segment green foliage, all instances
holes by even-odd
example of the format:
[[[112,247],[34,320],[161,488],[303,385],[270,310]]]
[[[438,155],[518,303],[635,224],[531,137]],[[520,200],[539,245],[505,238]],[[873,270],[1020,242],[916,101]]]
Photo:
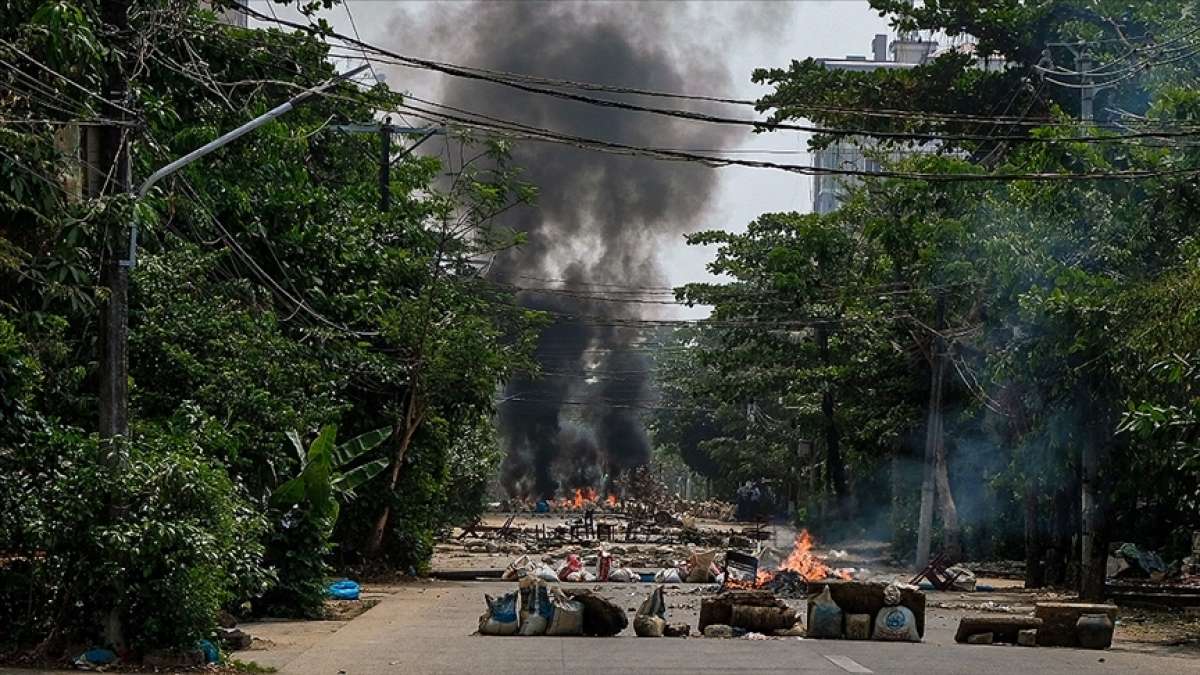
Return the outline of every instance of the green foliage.
[[[331,539],[340,509],[339,501],[351,498],[354,490],[382,472],[387,466],[386,457],[350,466],[378,446],[391,435],[387,428],[367,432],[341,444],[336,444],[337,425],[324,426],[306,450],[297,432],[291,431],[286,435],[303,464],[299,474],[276,488],[271,496],[271,515],[280,524],[269,540],[267,562],[275,569],[278,580],[274,587],[257,602],[259,612],[314,618],[322,617],[326,585],[330,569],[325,557],[334,549]]]
[[[306,451],[297,432],[291,430],[287,435],[303,464],[300,473],[274,490],[271,497],[272,506],[285,510],[304,504],[323,529],[331,533],[339,513],[338,494],[345,496],[351,495],[354,489],[382,472],[387,466],[386,460],[378,459],[349,468],[353,462],[379,445],[391,434],[390,429],[384,428],[364,433],[342,444],[336,444],[337,425],[326,425]]]
[[[217,610],[243,597],[263,591],[270,579],[260,565],[265,522],[220,468],[182,452],[178,441],[131,448],[130,460],[124,467],[113,463],[107,448],[93,439],[64,428],[38,437],[36,446],[26,446],[4,456],[0,476],[0,495],[8,505],[24,504],[5,518],[6,549],[16,561],[0,569],[0,607],[5,625],[18,630],[8,638],[18,643],[29,640],[95,641],[100,620],[115,610],[125,626],[133,648],[190,646],[213,631]]]
[[[16,66],[0,69],[0,117],[0,347],[0,458],[32,458],[53,443],[84,444],[96,418],[97,312],[107,298],[99,280],[100,265],[125,248],[129,223],[139,223],[142,244],[130,283],[131,447],[165,467],[184,453],[204,476],[225,476],[256,533],[239,555],[226,556],[236,573],[190,562],[152,584],[128,584],[128,602],[149,602],[154,591],[180,599],[154,623],[129,610],[127,636],[148,646],[185,640],[217,602],[288,615],[319,615],[330,562],[355,563],[365,533],[333,522],[340,507],[359,525],[375,521],[382,505],[392,505],[389,556],[407,566],[424,567],[434,529],[480,507],[479,474],[495,462],[495,443],[464,443],[490,415],[497,384],[528,361],[538,317],[514,306],[510,292],[480,280],[476,261],[519,241],[491,224],[494,215],[536,195],[508,160],[506,143],[480,142],[452,129],[451,141],[476,148],[465,162],[410,155],[392,168],[392,209],[378,212],[376,137],[334,132],[336,124],[365,123],[402,100],[387,88],[341,85],[163,181],[143,200],[82,190],[80,184],[104,180],[80,167],[78,120],[110,121],[121,112],[85,91],[102,91],[111,66],[131,76],[128,106],[138,118],[131,145],[135,180],[334,74],[326,43],[305,34],[217,25],[206,2],[134,3],[128,32],[112,33],[102,4],[88,0],[18,0],[0,9],[0,57]],[[37,513],[19,497],[27,478],[15,473],[0,492],[0,533],[25,532]],[[70,614],[52,607],[21,640],[55,628],[96,633],[97,611]],[[307,434],[335,424],[356,441],[294,453],[283,430]],[[169,512],[161,525],[175,537],[192,534],[187,514]],[[118,507],[148,499],[114,488],[102,497]],[[406,453],[381,440],[403,434],[416,439]],[[135,548],[162,533],[134,530],[126,535]],[[303,482],[303,497],[271,503],[271,494],[290,495]],[[55,593],[40,576],[31,593]]]
[[[694,410],[656,414],[656,436],[708,474],[781,475],[779,447],[802,440],[821,440],[822,422],[844,432],[852,488],[865,512],[890,509],[893,540],[910,551],[918,476],[910,468],[920,458],[934,333],[945,336],[951,364],[945,392],[948,472],[965,539],[979,555],[1020,550],[1023,503],[1032,498],[1034,540],[1053,529],[1059,553],[1069,549],[1070,504],[1078,504],[1083,451],[1105,458],[1100,479],[1110,524],[1103,536],[1134,539],[1150,546],[1171,545],[1195,520],[1198,483],[1193,344],[1195,331],[1196,187],[1189,173],[1138,180],[952,182],[881,178],[846,183],[849,194],[840,211],[825,217],[764,215],[743,235],[704,232],[692,241],[721,246],[711,271],[733,277],[731,283],[681,288],[682,299],[715,304],[714,317],[759,324],[678,335],[687,351],[663,357],[664,398]],[[775,122],[807,120],[830,127],[892,133],[890,139],[818,133],[811,144],[861,148],[891,172],[933,175],[1168,171],[1198,166],[1194,147],[1178,143],[1087,143],[1069,139],[1108,135],[1107,126],[1143,115],[1153,125],[1190,125],[1197,120],[1196,53],[1136,46],[1180,42],[1189,36],[1198,3],[1061,0],[1054,2],[947,0],[919,3],[872,0],[899,30],[973,36],[976,52],[949,51],[919,67],[861,72],[827,69],[813,60],[755,73],[754,79],[774,88],[757,106]],[[1114,81],[1097,99],[1098,126],[1077,122],[1079,90],[1028,79],[1035,64],[1074,67],[1071,51],[1046,44],[1086,40],[1093,63],[1109,63]],[[814,318],[831,322],[799,330],[768,325]],[[1009,67],[982,69],[975,56],[1003,55]],[[937,299],[945,302],[947,326],[936,328]],[[891,489],[879,476],[891,455]],[[1009,121],[1020,116],[1045,120],[1044,126]],[[924,144],[903,134],[933,135],[938,141]],[[833,394],[834,415],[817,402]]]

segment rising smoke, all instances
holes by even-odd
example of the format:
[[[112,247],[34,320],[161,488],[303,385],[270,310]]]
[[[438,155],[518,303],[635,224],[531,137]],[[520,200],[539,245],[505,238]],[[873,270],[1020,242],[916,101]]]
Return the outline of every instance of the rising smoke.
[[[609,284],[648,287],[666,283],[655,254],[663,244],[700,227],[719,178],[713,170],[693,165],[608,155],[547,143],[522,142],[514,150],[514,159],[539,191],[536,206],[506,215],[506,226],[527,233],[528,243],[497,260],[488,277],[517,286],[552,286],[575,294],[522,292],[518,302],[560,317],[542,335],[535,354],[546,374],[510,381],[498,411],[506,452],[501,481],[512,496],[553,497],[563,488],[591,486],[601,490],[624,470],[647,462],[651,447],[641,418],[650,393],[647,354],[638,345],[651,336],[644,328],[612,325],[613,321],[647,318],[649,305],[610,302],[588,297]],[[422,53],[465,65],[565,79],[677,92],[727,92],[733,87],[721,46],[721,32],[705,3],[490,3],[432,3],[418,18],[411,15],[393,20],[392,28],[404,38],[403,51]],[[493,84],[447,78],[441,84],[439,99],[448,105],[558,131],[636,145],[672,148],[724,148],[745,131],[528,94]],[[734,28],[742,40],[779,23],[786,2],[739,8]],[[645,99],[646,104],[676,106],[679,102]]]

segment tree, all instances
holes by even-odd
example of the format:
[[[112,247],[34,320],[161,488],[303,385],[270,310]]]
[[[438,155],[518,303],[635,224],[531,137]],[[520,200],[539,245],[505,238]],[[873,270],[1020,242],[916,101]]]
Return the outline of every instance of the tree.
[[[144,636],[147,649],[208,634],[216,602],[235,608],[318,569],[317,582],[336,552],[345,565],[364,550],[365,527],[381,510],[390,509],[383,550],[390,564],[424,566],[431,532],[482,503],[482,491],[448,496],[470,478],[449,463],[488,465],[495,445],[462,445],[489,419],[495,389],[513,370],[526,366],[538,315],[516,307],[508,290],[483,282],[475,260],[518,241],[490,224],[495,213],[534,195],[507,160],[507,145],[447,130],[448,141],[475,161],[406,155],[391,170],[392,209],[377,210],[378,161],[374,139],[335,131],[338,124],[367,122],[402,99],[382,85],[366,90],[346,83],[161,183],[143,201],[76,188],[105,176],[89,168],[78,137],[117,112],[97,95],[111,59],[121,60],[131,96],[120,104],[139,120],[125,129],[136,179],[335,73],[326,45],[312,35],[241,29],[216,23],[205,2],[134,3],[127,31],[112,32],[95,0],[31,1],[6,5],[0,30],[0,114],[0,388],[1,511],[13,514],[0,524],[17,552],[46,551],[30,569],[0,569],[0,606],[4,623],[90,643],[96,636],[96,612],[124,611],[136,631],[141,624],[120,602],[143,608],[147,598],[181,607],[161,632]],[[110,480],[95,440],[96,306],[105,299],[98,272],[115,254],[105,233],[137,219],[143,239],[131,284],[131,452],[141,474],[202,481],[210,511],[157,500],[135,484]],[[288,445],[287,428],[306,434],[333,424],[354,435],[388,424],[388,442],[363,451],[361,463],[381,472],[343,505],[336,527],[297,533],[282,510],[268,508],[269,496],[323,466],[318,456],[299,458]],[[224,527],[220,538],[169,550],[193,571],[185,578],[129,557],[156,532],[122,520],[119,505],[158,510],[154,527],[183,532],[203,516]],[[116,592],[97,582],[96,606],[67,614],[79,590],[55,575],[107,570],[134,560],[128,576],[111,575]],[[122,543],[70,548],[32,536],[46,522],[60,532],[121,533]],[[274,568],[264,549],[287,552],[307,565]],[[81,492],[65,467],[99,482],[95,492]],[[280,610],[299,614],[320,608],[319,582],[316,597]],[[32,482],[43,486],[34,500],[20,496]],[[218,556],[221,566],[190,564],[203,556]],[[45,604],[8,592],[25,587]]]
[[[842,210],[846,221],[862,223],[867,238],[882,247],[881,262],[908,291],[910,315],[899,322],[947,339],[952,379],[950,441],[960,447],[981,434],[998,439],[1011,467],[991,480],[995,490],[1005,484],[1020,485],[1026,516],[1027,584],[1040,585],[1047,521],[1053,521],[1054,574],[1061,577],[1071,519],[1063,503],[1079,503],[1074,520],[1085,546],[1074,555],[1084,596],[1102,595],[1105,546],[1129,511],[1112,503],[1131,453],[1129,431],[1152,429],[1157,411],[1138,416],[1128,399],[1137,388],[1125,350],[1145,355],[1139,337],[1116,327],[1138,322],[1125,313],[1127,293],[1141,298],[1145,286],[1187,264],[1179,245],[1191,240],[1192,223],[1177,213],[1192,191],[1185,178],[1167,175],[1147,180],[963,183],[879,179],[863,181]],[[1067,71],[1075,65],[1070,53],[1047,44],[1084,41],[1095,63],[1104,63],[1113,81],[1098,107],[1102,124],[1145,115],[1145,124],[1170,128],[1192,118],[1190,75],[1195,69],[1194,54],[1169,48],[1187,37],[1185,20],[1195,3],[999,2],[984,7],[969,0],[949,0],[917,6],[892,0],[871,3],[902,30],[932,30],[975,37],[975,54],[952,50],[915,69],[866,72],[829,71],[813,60],[755,73],[755,80],[775,87],[758,105],[775,122],[804,118],[828,127],[860,132],[817,135],[815,147],[836,140],[863,144],[892,171],[935,174],[1111,172],[1191,166],[1190,149],[1170,141],[1141,143],[1102,139],[1114,132],[1070,120],[1079,109],[1079,90],[1057,85],[1070,74],[1042,78],[1036,66]],[[937,462],[945,530],[954,530],[953,457]],[[936,330],[929,300],[945,291],[949,326]],[[1007,69],[978,69],[976,57],[1003,56]],[[897,159],[897,152],[917,149],[925,156]],[[910,344],[927,353],[928,338],[916,337]],[[1114,344],[1114,331],[1130,339]]]

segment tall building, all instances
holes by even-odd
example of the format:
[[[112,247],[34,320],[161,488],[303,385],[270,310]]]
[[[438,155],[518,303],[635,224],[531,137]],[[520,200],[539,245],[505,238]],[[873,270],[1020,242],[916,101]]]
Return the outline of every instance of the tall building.
[[[880,70],[907,70],[923,64],[934,55],[939,45],[936,41],[922,40],[912,34],[903,34],[889,44],[889,35],[877,34],[872,40],[872,57],[850,55],[840,59],[828,58],[817,59],[826,69],[865,72]],[[871,151],[873,144],[869,139],[859,137],[838,140],[814,154],[813,165],[819,168],[840,169],[872,172],[880,170],[879,163]],[[823,214],[836,210],[841,204],[848,189],[858,182],[857,177],[832,175],[813,175],[812,212]],[[900,151],[892,151],[891,156],[898,156]]]
[[[975,39],[966,35],[954,37],[941,52],[937,41],[920,39],[916,33],[901,33],[896,40],[889,42],[889,35],[877,34],[872,40],[872,57],[850,55],[840,59],[816,59],[827,69],[866,72],[878,70],[904,70],[917,67],[946,52],[953,51],[969,54],[975,54]],[[875,172],[880,170],[880,152],[872,139],[861,137],[840,139],[814,154],[813,165],[822,168]],[[836,210],[843,202],[846,192],[861,180],[857,176],[813,175],[812,212],[823,214]],[[891,148],[886,153],[886,159],[895,161],[904,155],[925,152],[935,144],[915,144],[905,148]],[[1002,70],[1008,66],[1003,59],[993,56],[976,56],[975,68],[992,71]]]

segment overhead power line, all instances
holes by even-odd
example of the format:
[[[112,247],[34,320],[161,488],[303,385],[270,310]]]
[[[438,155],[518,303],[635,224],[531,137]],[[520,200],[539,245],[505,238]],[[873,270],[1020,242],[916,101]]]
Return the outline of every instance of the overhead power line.
[[[255,16],[264,21],[275,22],[318,36],[330,36],[354,46],[391,57],[401,64],[444,73],[449,75],[506,86],[527,92],[604,107],[608,107],[710,123],[745,126],[757,129],[800,131],[830,136],[861,136],[881,139],[917,142],[950,141],[1067,143],[1072,142],[1110,143],[1139,139],[1159,138],[1174,135],[1194,136],[1192,132],[1171,132],[1165,131],[1137,132],[1115,136],[1079,136],[1056,138],[1039,138],[1026,135],[942,134],[854,129],[842,129],[724,117],[690,110],[659,108],[621,101],[593,97],[530,84],[524,79],[516,79],[512,75],[464,67],[442,62],[402,55],[350,36],[300,23],[268,17],[254,11]]]
[[[938,173],[890,170],[876,171],[832,168],[715,156],[645,147],[562,133],[515,124],[508,125],[439,112],[402,104],[399,109],[411,111],[414,117],[452,126],[456,124],[507,137],[569,145],[583,149],[603,151],[615,154],[650,157],[665,160],[694,162],[712,167],[737,166],[782,170],[803,175],[853,176],[867,178],[894,178],[946,183],[961,182],[1062,181],[1088,181],[1113,179],[1130,180],[1176,176],[1190,176],[1200,174],[1200,168],[1180,168],[1160,170],[1128,170],[1089,172]]]

